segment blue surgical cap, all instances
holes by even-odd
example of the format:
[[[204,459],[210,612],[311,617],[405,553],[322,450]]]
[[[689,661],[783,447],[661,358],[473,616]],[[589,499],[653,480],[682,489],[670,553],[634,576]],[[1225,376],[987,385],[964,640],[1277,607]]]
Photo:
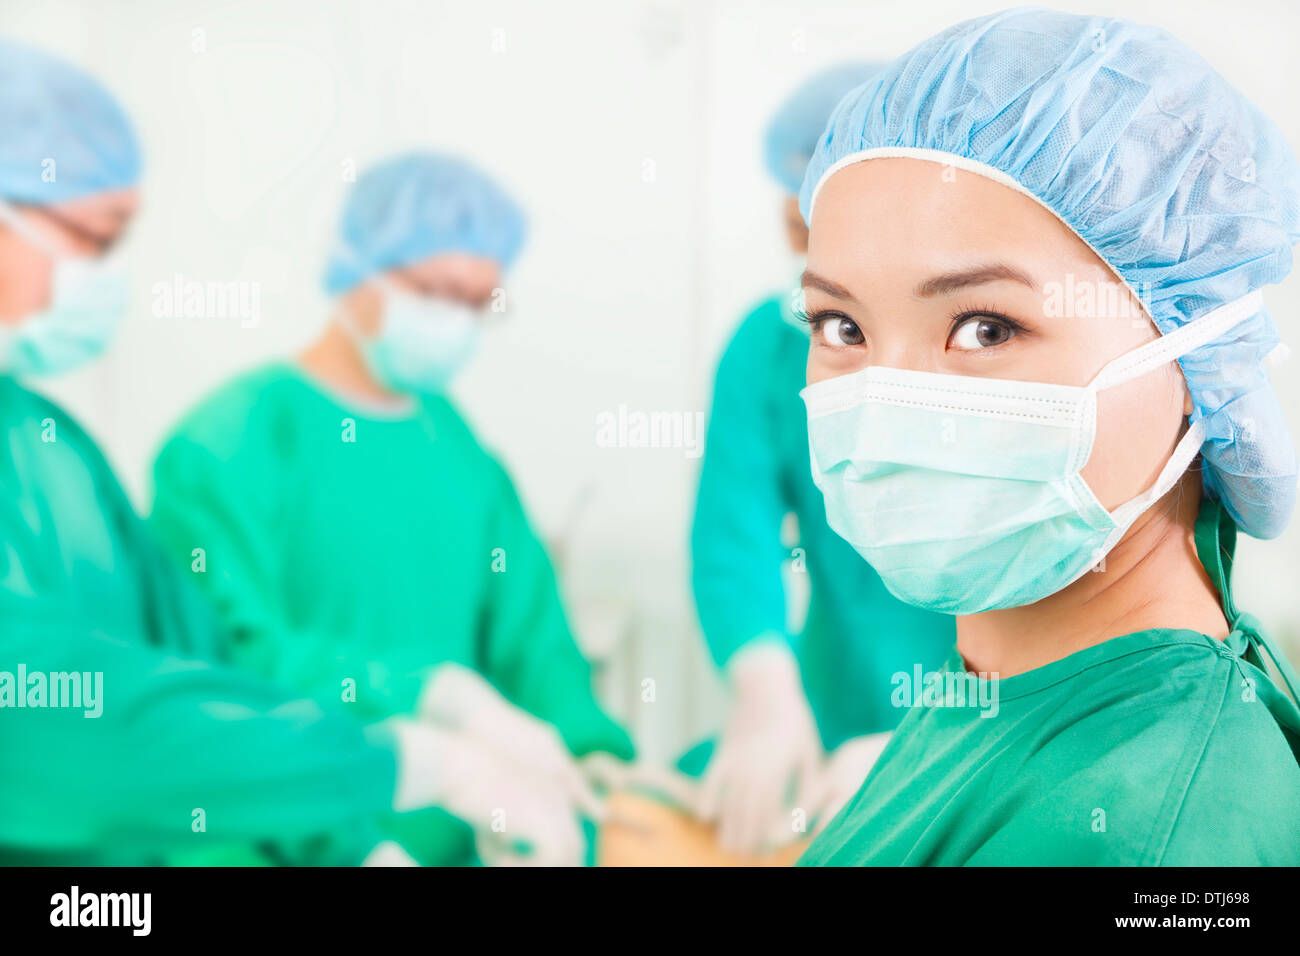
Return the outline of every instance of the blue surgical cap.
[[[1280,131],[1200,57],[1162,30],[1104,17],[1022,8],[962,23],[927,40],[839,103],[807,169],[799,200],[806,220],[822,179],[865,149],[900,150],[938,161],[1007,177],[1058,216],[1096,251],[1140,298],[1162,335],[1285,275],[1292,269],[1292,245],[1300,239],[1300,167]],[[1262,362],[1279,341],[1274,322],[1263,308],[1224,335],[1179,359],[1196,409],[1208,432],[1202,452],[1206,492],[1222,500],[1238,527],[1266,539],[1282,532],[1294,506],[1297,482],[1296,451]]]
[[[364,173],[352,188],[340,217],[338,245],[328,264],[324,279],[325,290],[333,296],[346,291],[378,273],[407,265],[441,253],[462,252],[493,259],[506,269],[513,263],[524,239],[525,223],[521,209],[494,182],[468,164],[456,158],[428,153],[412,153],[386,160]]]
[[[0,38],[0,200],[44,206],[100,192],[131,187],[139,181],[141,166],[139,147],[132,126],[116,100],[96,80],[71,64],[38,50]]]
[[[770,175],[790,194],[798,194],[806,168],[833,109],[843,96],[878,72],[884,65],[865,62],[851,62],[825,69],[806,79],[785,99],[770,120],[764,132],[763,143],[764,162]]]

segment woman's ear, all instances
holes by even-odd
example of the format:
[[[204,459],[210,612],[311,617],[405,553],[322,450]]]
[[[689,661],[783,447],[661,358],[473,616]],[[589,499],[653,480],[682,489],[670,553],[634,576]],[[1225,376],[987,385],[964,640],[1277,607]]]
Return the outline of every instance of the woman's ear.
[[[806,255],[808,251],[808,243],[809,231],[799,210],[798,200],[797,196],[786,196],[783,206],[783,215],[789,244],[793,252],[797,255]]]

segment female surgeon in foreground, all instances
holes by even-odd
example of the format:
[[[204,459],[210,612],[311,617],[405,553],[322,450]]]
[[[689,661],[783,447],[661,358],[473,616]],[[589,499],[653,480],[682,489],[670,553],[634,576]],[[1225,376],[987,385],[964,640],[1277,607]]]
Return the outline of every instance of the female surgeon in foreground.
[[[858,794],[810,847],[803,864],[1232,865],[1300,864],[1300,713],[1263,670],[1270,656],[1296,692],[1294,674],[1251,616],[1235,608],[1229,582],[1237,529],[1264,539],[1281,533],[1295,501],[1296,457],[1262,364],[1278,337],[1258,291],[1289,272],[1300,219],[1300,169],[1278,130],[1200,58],[1162,31],[1120,20],[1020,9],[961,24],[927,41],[839,103],[806,174],[800,205],[812,228],[804,297],[812,332],[806,398],[813,470],[832,524],[907,602],[957,616],[957,649],[908,715]]]

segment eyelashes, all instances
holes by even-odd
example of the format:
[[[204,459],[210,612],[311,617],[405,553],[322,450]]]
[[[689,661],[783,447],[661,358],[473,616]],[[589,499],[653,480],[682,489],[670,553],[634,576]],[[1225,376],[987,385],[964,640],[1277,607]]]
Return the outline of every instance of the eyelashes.
[[[989,308],[969,308],[958,310],[951,320],[944,350],[971,353],[991,353],[1000,349],[1029,331],[1024,325],[1015,319]]]
[[[958,308],[949,316],[948,323],[950,333],[960,322],[973,317],[983,317],[998,321],[1019,332],[1030,331],[1024,324],[992,307],[974,306]],[[833,319],[844,319],[857,323],[851,316],[837,310],[819,310],[810,312],[802,308],[794,308],[793,315],[799,321],[814,327]]]
[[[942,344],[943,351],[981,352],[990,353],[1001,348],[1020,336],[1032,333],[1032,328],[992,306],[975,303],[969,303],[954,309],[947,321],[947,332]],[[837,309],[809,310],[800,307],[792,310],[796,319],[809,327],[814,344],[836,349],[852,348],[866,345],[865,336],[857,320]]]
[[[969,305],[956,308],[949,318],[949,332],[950,336],[963,322],[976,317],[989,319],[1001,323],[1018,333],[1029,332],[1029,328],[1022,323],[992,306]]]
[[[866,345],[865,335],[854,319],[837,310],[826,310],[802,315],[802,320],[809,324],[809,335],[814,347],[824,347],[834,349],[843,349]]]
[[[853,321],[850,317],[841,312],[834,310],[818,310],[811,313],[802,308],[795,308],[793,314],[796,319],[808,325],[815,330],[828,321],[834,319],[845,319]]]

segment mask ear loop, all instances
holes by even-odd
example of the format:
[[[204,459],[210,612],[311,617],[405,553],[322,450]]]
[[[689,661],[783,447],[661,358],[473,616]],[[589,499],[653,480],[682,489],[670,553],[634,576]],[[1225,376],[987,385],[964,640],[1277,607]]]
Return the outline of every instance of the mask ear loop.
[[[1205,427],[1202,418],[1190,424],[1153,484],[1145,491],[1121,505],[1111,515],[1119,529],[1126,530],[1132,522],[1171,489],[1195,459],[1205,439]]]
[[[370,277],[367,281],[373,284],[384,296],[386,300],[391,297],[409,294],[400,289],[396,286],[382,273],[376,273]]]
[[[1191,321],[1171,333],[1121,356],[1106,365],[1087,387],[1094,392],[1126,382],[1174,360],[1217,338],[1262,308],[1262,293],[1257,290]],[[1118,507],[1111,515],[1116,525],[1116,539],[1126,531],[1131,522],[1171,489],[1194,460],[1205,440],[1205,420],[1198,418],[1191,422],[1153,484],[1143,492]],[[1112,541],[1105,546],[1106,551],[1116,542]]]
[[[1172,332],[1114,359],[1103,368],[1088,386],[1091,390],[1097,391],[1123,383],[1170,362],[1212,341],[1263,308],[1263,294],[1257,290],[1197,318]]]
[[[382,332],[386,319],[381,309],[379,330],[375,336],[367,336],[361,330],[352,312],[340,302],[335,306],[335,314],[339,316],[341,326],[352,340],[359,345],[378,337],[378,333]],[[394,286],[380,273],[374,273],[357,286],[371,284],[378,290],[383,299],[385,305],[396,295],[400,295],[401,291]],[[345,248],[340,254],[354,262],[361,262],[358,258]]]
[[[16,208],[6,201],[0,200],[0,221],[57,263],[66,257],[57,250],[53,242],[36,229],[20,214]]]

